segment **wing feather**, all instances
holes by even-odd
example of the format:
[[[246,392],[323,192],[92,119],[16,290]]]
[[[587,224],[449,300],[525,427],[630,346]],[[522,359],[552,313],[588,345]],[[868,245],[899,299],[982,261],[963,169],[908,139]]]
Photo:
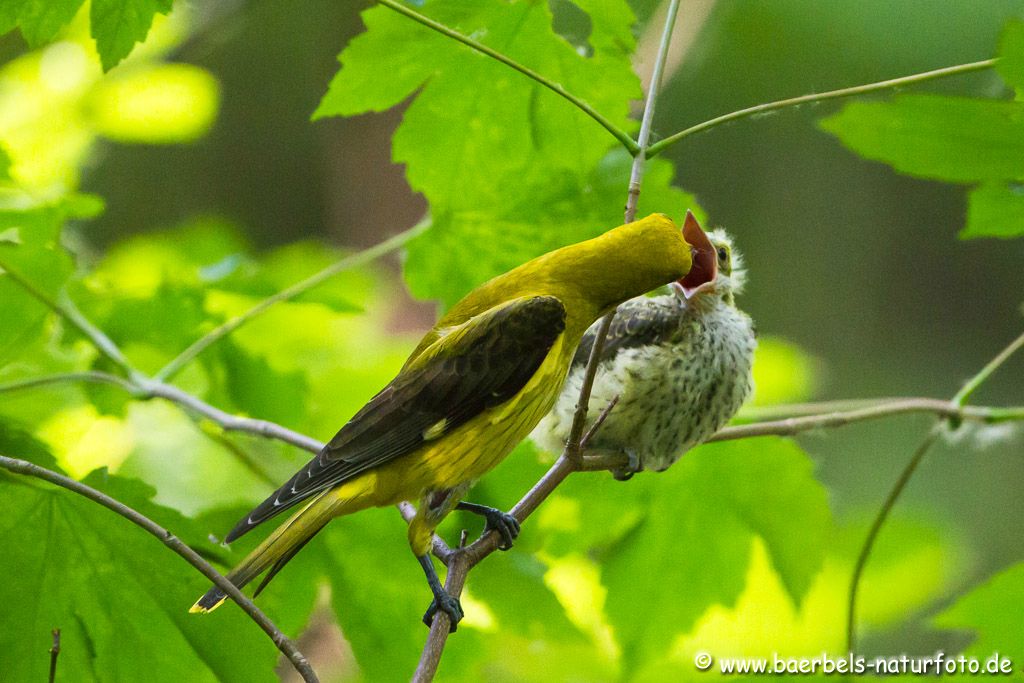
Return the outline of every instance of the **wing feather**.
[[[368,470],[379,467],[412,452],[429,439],[436,439],[476,416],[513,398],[537,371],[565,326],[565,310],[559,299],[549,296],[522,297],[495,307],[448,331],[417,357],[398,376],[359,411],[311,461],[234,527],[225,540],[234,540],[258,524],[328,488],[336,487]]]
[[[651,344],[656,344],[674,340],[679,335],[682,312],[681,305],[672,294],[666,297],[640,297],[630,300],[619,306],[608,333],[601,355],[601,362],[610,360],[623,350]],[[585,333],[577,349],[572,362],[573,367],[586,364],[594,344],[599,323],[595,323]]]

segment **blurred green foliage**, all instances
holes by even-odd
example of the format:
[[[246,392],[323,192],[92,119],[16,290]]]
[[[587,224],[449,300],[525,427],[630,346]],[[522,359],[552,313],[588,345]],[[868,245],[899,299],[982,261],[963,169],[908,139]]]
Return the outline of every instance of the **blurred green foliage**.
[[[903,173],[953,182],[983,182],[970,194],[967,223],[960,237],[1015,237],[1024,234],[1024,194],[1019,183],[1024,176],[1024,102],[959,98],[946,96],[902,95],[890,102],[850,103],[840,113],[821,121],[822,127],[835,134],[849,147],[864,157],[884,161]],[[1024,68],[1020,65],[1024,50],[1024,23],[1015,22],[1008,25],[1001,42],[999,72],[1011,88],[1024,82]]]
[[[179,203],[183,220],[132,225],[102,250],[87,223],[103,210],[103,199],[79,192],[83,174],[103,175],[109,150],[121,198],[152,178],[117,172],[118,145],[201,145],[220,136],[221,73],[170,59],[205,28],[203,7],[195,11],[160,0],[0,4],[0,30],[18,26],[30,48],[0,67],[0,234],[0,453],[63,470],[136,507],[227,568],[254,546],[259,533],[224,548],[213,541],[309,456],[254,436],[229,434],[166,403],[137,400],[119,385],[62,383],[17,390],[2,386],[56,373],[120,370],[39,300],[70,300],[120,347],[135,370],[155,374],[193,341],[276,292],[344,256],[321,239],[275,239],[276,248],[250,241],[251,225],[207,211],[184,179],[172,174],[163,189]],[[441,680],[692,680],[692,655],[814,655],[843,648],[848,577],[873,510],[852,505],[810,454],[820,442],[764,438],[701,446],[666,473],[621,484],[604,475],[576,474],[530,519],[514,551],[491,557],[469,577],[464,625],[447,645]],[[428,204],[430,227],[407,249],[403,278],[412,295],[449,305],[478,283],[544,251],[598,234],[619,222],[631,160],[599,126],[541,86],[382,7],[361,13],[366,30],[350,43],[314,117],[350,116],[405,106],[392,151]],[[274,680],[275,649],[233,605],[203,619],[185,613],[207,582],[151,538],[94,504],[62,490],[0,472],[0,488],[11,512],[0,524],[0,543],[12,551],[0,598],[7,612],[0,630],[0,662],[15,681],[44,677],[50,627],[64,630],[59,675],[76,680]],[[415,342],[398,283],[383,266],[350,270],[255,319],[199,356],[173,381],[183,389],[226,411],[264,418],[325,440],[394,375]],[[358,677],[373,681],[408,679],[426,634],[419,622],[428,597],[396,512],[375,509],[329,526],[260,597],[261,606],[290,634],[300,634],[316,611],[329,610],[354,652]],[[980,98],[904,94],[883,102],[851,102],[821,124],[856,152],[917,176],[981,185],[971,190],[966,236],[1022,234],[1019,101],[1004,100],[1001,87]],[[903,633],[992,570],[974,540],[929,511],[888,525],[863,578],[860,619],[885,655],[935,642],[984,656],[996,648],[1010,655],[1019,611],[1020,566],[1009,569],[944,611],[924,641]],[[631,131],[629,104],[641,94],[630,60],[658,4],[613,0],[542,3],[429,1],[422,10],[553,78]],[[753,2],[718,7],[662,104],[676,103],[671,89],[699,76],[722,32],[756,37],[728,59],[746,59],[783,24],[796,35],[816,36],[804,5]],[[786,233],[752,230],[739,236],[764,254],[743,304],[804,296],[788,286],[810,275],[823,294],[808,304],[845,312],[849,282],[833,282],[819,261],[793,263]],[[830,367],[769,325],[756,361],[757,404],[808,400],[820,394]],[[508,508],[541,476],[550,457],[526,443],[475,489],[472,498]],[[639,212],[700,210],[693,195],[677,188],[674,163],[659,158],[648,163]],[[1000,77],[1019,90],[1024,52],[1021,24],[1010,24],[1000,42]],[[839,3],[830,45],[851,39],[856,21],[880,9]],[[724,205],[729,193],[711,191],[718,177],[682,166],[707,205]],[[697,90],[723,97],[757,96],[766,82],[750,79]],[[862,432],[850,452],[880,451],[897,468],[903,451]],[[783,41],[768,69],[802,61],[811,41]],[[480,519],[456,513],[441,530],[453,542],[462,528],[480,531]],[[876,37],[873,49],[891,48],[905,60],[920,44],[885,45]],[[891,480],[885,471],[870,474],[875,499]],[[1019,544],[1006,550],[1003,565],[1022,559]],[[811,242],[842,232],[824,225]]]

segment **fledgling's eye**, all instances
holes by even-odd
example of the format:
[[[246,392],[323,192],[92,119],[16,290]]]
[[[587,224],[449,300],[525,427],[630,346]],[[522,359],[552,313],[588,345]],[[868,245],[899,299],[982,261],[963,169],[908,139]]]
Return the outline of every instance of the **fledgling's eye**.
[[[725,247],[719,247],[717,251],[717,255],[718,259],[721,263],[725,263],[728,257],[728,253]]]

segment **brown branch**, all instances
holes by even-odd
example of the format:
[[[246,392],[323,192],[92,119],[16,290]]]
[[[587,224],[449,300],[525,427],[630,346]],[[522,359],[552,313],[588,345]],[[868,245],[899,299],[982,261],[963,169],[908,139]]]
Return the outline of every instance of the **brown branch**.
[[[107,508],[148,532],[181,557],[232,598],[269,637],[290,662],[306,682],[318,682],[318,678],[303,654],[295,646],[251,600],[191,548],[170,532],[136,510],[89,486],[65,476],[27,461],[0,455],[0,467],[19,475],[30,476],[49,482],[85,497]]]

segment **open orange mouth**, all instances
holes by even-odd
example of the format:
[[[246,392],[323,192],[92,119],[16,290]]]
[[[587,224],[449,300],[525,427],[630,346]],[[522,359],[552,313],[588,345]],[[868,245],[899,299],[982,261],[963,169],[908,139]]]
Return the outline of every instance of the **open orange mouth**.
[[[702,286],[714,281],[717,275],[717,259],[716,250],[692,213],[688,210],[684,221],[683,230],[684,238],[691,248],[692,264],[690,271],[682,278],[676,282],[685,297],[690,299]]]

